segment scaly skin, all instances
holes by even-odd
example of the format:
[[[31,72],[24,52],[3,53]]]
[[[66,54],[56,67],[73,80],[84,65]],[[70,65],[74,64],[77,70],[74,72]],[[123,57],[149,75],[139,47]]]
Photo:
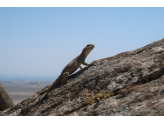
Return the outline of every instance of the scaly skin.
[[[42,97],[40,101],[40,103],[44,100],[46,96],[56,85],[60,83],[61,85],[67,80],[68,76],[74,72],[79,68],[82,69],[81,64],[88,66],[92,65],[95,63],[93,62],[92,62],[89,64],[85,62],[85,60],[88,55],[93,49],[95,46],[94,44],[88,44],[85,48],[84,46],[82,53],[71,61],[71,62],[68,63],[63,70],[60,75],[52,84],[47,90],[46,92]],[[39,105],[38,106],[39,108]]]

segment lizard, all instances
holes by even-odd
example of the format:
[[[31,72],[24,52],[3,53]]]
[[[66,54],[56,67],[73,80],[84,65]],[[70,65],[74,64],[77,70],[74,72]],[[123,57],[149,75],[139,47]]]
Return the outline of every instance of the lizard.
[[[81,64],[85,65],[86,66],[90,66],[94,64],[94,61],[89,64],[85,62],[85,60],[88,55],[93,49],[96,46],[93,44],[89,44],[85,47],[84,47],[81,53],[81,54],[76,57],[65,66],[63,70],[59,76],[50,86],[46,91],[44,95],[43,94],[43,98],[40,101],[40,102],[43,101],[46,96],[54,87],[60,83],[62,85],[67,79],[69,75],[75,72],[78,68],[83,69],[81,66]]]
[[[46,93],[50,92],[57,84],[61,83],[61,85],[66,81],[69,75],[75,72],[78,68],[83,69],[81,66],[81,64],[88,66],[90,66],[94,63],[92,62],[89,64],[85,62],[85,60],[88,55],[93,49],[95,46],[94,44],[88,44],[87,46],[83,48],[82,53],[76,57],[65,66],[63,70],[59,76],[51,85],[47,90]]]

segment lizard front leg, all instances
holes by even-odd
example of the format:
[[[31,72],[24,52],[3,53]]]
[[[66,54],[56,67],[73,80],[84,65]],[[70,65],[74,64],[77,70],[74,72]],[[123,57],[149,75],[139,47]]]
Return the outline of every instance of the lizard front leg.
[[[94,61],[89,64],[84,61],[85,62],[82,62],[83,65],[90,66],[94,64],[95,62]]]

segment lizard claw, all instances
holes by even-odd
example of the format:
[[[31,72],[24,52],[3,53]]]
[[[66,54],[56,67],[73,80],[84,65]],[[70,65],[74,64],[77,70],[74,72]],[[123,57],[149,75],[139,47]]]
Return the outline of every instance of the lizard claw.
[[[95,65],[93,64],[97,61],[94,61],[90,63],[89,66]]]

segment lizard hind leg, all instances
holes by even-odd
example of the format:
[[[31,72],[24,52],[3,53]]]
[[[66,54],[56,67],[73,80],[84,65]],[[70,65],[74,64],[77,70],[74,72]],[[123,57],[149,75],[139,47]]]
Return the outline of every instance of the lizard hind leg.
[[[64,83],[67,79],[69,75],[69,72],[64,72],[62,75],[61,85],[65,84]]]
[[[81,69],[83,69],[81,65],[78,67]]]

